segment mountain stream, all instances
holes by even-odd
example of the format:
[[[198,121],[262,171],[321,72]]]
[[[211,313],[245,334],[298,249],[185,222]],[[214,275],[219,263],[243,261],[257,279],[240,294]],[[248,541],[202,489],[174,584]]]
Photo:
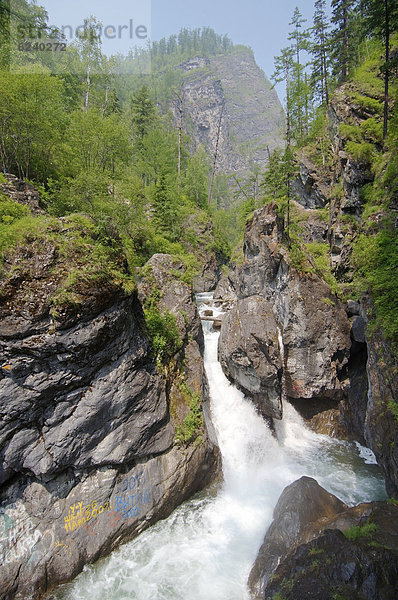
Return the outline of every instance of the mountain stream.
[[[273,509],[284,487],[303,475],[312,476],[324,487],[351,505],[385,497],[384,481],[371,451],[357,444],[313,433],[290,404],[285,403],[283,420],[275,423],[276,435],[272,433],[251,402],[226,379],[217,358],[218,332],[214,331],[211,322],[202,320],[205,336],[205,365],[210,389],[212,417],[222,455],[223,481],[202,492],[176,509],[169,518],[159,522],[97,564],[86,566],[83,572],[72,582],[59,588],[50,598],[62,600],[249,600],[250,596],[246,583],[250,570],[271,520]],[[222,312],[216,308],[210,292],[196,296],[200,312],[210,308],[216,317]]]

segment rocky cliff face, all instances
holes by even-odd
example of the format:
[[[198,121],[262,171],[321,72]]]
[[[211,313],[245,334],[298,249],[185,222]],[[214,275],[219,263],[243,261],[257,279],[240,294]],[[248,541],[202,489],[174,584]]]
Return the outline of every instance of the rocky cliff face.
[[[236,306],[223,322],[220,340],[220,355],[222,364],[227,375],[262,407],[263,414],[281,419],[283,397],[304,406],[315,398],[321,406],[336,405],[343,395],[342,380],[351,345],[348,318],[343,306],[331,292],[330,288],[316,273],[304,274],[294,267],[288,251],[282,245],[282,226],[276,212],[276,206],[271,204],[256,211],[246,230],[244,245],[244,263],[228,276],[233,282],[237,298]]]
[[[398,475],[397,416],[393,400],[398,395],[397,367],[396,356],[380,332],[369,330],[366,325],[372,312],[372,301],[364,296],[360,302],[340,302],[310,258],[310,266],[304,269],[294,267],[298,257],[289,251],[283,237],[282,225],[271,204],[258,210],[246,228],[243,263],[222,277],[216,291],[216,297],[235,299],[236,307],[223,328],[220,343],[220,355],[225,372],[252,398],[265,414],[278,418],[277,406],[284,397],[293,402],[310,424],[322,432],[354,438],[367,445],[373,450],[384,473],[388,494],[398,494]],[[345,294],[353,277],[352,248],[360,230],[363,208],[363,196],[359,189],[373,178],[366,163],[355,160],[346,153],[341,126],[348,121],[358,126],[371,116],[365,109],[351,100],[346,85],[336,93],[329,110],[330,147],[329,158],[323,165],[315,164],[312,147],[299,150],[300,172],[293,186],[298,205],[292,201],[292,211],[296,211],[296,226],[300,227],[299,244],[306,253],[305,244],[322,244],[327,250],[327,262]],[[264,325],[252,332],[242,319],[238,322],[242,336],[237,349],[236,336],[229,335],[227,330],[236,319],[240,300],[258,297],[268,302],[267,315],[272,313],[276,326],[272,335]],[[279,349],[281,354],[282,371],[272,356],[279,329],[280,335]],[[272,368],[274,377],[266,380],[258,364]],[[384,215],[380,212],[373,217],[376,231]],[[257,338],[261,339],[260,331],[268,338],[258,350]],[[260,351],[263,355],[259,361],[255,356]],[[278,376],[283,384],[278,388]]]
[[[213,157],[220,126],[218,154],[218,170],[227,174],[244,175],[253,165],[263,168],[268,159],[267,147],[271,151],[277,147],[282,147],[284,122],[283,110],[276,93],[260,68],[256,64],[252,53],[248,48],[238,47],[231,53],[208,58],[198,56],[183,63],[180,67],[185,76],[182,88],[185,126],[193,138],[197,148],[201,143]]]
[[[121,292],[98,294],[98,301],[74,318],[55,321],[50,317],[46,300],[51,289],[51,271],[57,258],[50,247],[23,285],[26,289],[34,285],[41,298],[40,305],[29,307],[20,300],[21,283],[8,281],[2,287],[0,339],[2,358],[0,381],[0,565],[0,599],[38,598],[49,587],[72,578],[87,564],[96,560],[168,514],[182,501],[210,481],[218,470],[218,451],[206,427],[208,394],[202,359],[203,337],[200,321],[190,288],[169,272],[177,273],[183,266],[162,255],[154,256],[146,270],[151,282],[143,276],[137,293],[127,296]],[[176,320],[180,341],[177,351],[169,365],[161,368],[157,365],[146,331],[142,305],[150,291],[156,290],[160,313],[167,310]],[[195,391],[202,404],[204,416],[194,437],[177,443],[176,430],[190,410],[186,389]],[[180,393],[182,376],[184,380],[184,393]],[[174,402],[178,410],[170,411]]]

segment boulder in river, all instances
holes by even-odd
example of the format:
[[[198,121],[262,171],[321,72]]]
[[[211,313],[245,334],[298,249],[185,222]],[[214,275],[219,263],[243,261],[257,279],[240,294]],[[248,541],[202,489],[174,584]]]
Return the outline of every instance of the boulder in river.
[[[278,329],[271,306],[265,299],[258,295],[240,300],[223,318],[219,343],[219,359],[225,373],[246,395],[252,399],[260,412],[265,416],[270,417],[281,418],[282,370],[281,351],[278,338]]]
[[[255,600],[265,600],[282,597],[286,600],[300,600],[308,598],[317,600],[346,598],[358,600],[389,600],[397,597],[398,587],[398,506],[384,501],[365,503],[349,508],[337,498],[325,490],[312,478],[303,477],[285,488],[274,510],[274,519],[267,532],[249,577],[249,585]]]

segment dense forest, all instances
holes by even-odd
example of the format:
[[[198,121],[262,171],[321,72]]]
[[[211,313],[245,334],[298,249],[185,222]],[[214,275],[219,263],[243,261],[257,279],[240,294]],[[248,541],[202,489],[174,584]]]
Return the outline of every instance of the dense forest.
[[[332,168],[335,160],[329,120],[330,97],[343,86],[348,98],[368,115],[360,126],[346,124],[340,132],[346,139],[345,152],[360,164],[365,164],[374,177],[363,189],[364,213],[353,217],[358,229],[353,257],[356,266],[345,280],[335,285],[351,295],[371,288],[375,298],[378,317],[389,337],[397,336],[398,328],[395,298],[397,247],[395,216],[397,188],[397,146],[396,87],[398,41],[396,31],[398,12],[395,2],[374,0],[333,0],[330,20],[325,0],[315,1],[313,23],[308,25],[297,7],[292,16],[288,44],[275,59],[274,82],[286,82],[286,148],[271,154],[267,171],[254,175],[261,180],[261,194],[252,194],[251,176],[228,187],[229,201],[221,209],[216,187],[209,195],[209,187],[214,177],[222,178],[212,157],[201,147],[192,155],[185,125],[177,122],[170,108],[177,101],[183,74],[172,67],[194,56],[236,52],[236,48],[228,37],[219,35],[209,28],[188,30],[153,43],[151,48],[125,57],[106,57],[102,52],[95,19],[87,19],[86,28],[78,40],[69,45],[60,67],[52,53],[20,51],[10,36],[10,22],[28,24],[49,34],[47,13],[37,5],[20,0],[11,4],[1,1],[0,31],[1,169],[33,183],[39,190],[46,214],[32,216],[28,209],[1,195],[1,257],[28,240],[53,240],[63,254],[74,257],[70,270],[53,300],[55,313],[63,303],[79,302],[79,291],[89,281],[122,283],[126,290],[134,287],[135,268],[143,265],[156,251],[176,255],[187,267],[187,281],[199,270],[201,251],[212,249],[222,264],[239,257],[239,251],[232,253],[243,237],[245,223],[252,211],[266,202],[276,200],[286,221],[286,243],[298,263],[304,265],[307,252],[300,240],[300,229],[295,220],[293,182],[298,172],[300,153],[306,153],[322,171]],[[317,250],[329,282],[336,278],[329,268],[326,248]],[[212,223],[213,231],[199,241],[197,230]],[[374,227],[375,215],[382,213],[382,227]],[[151,74],[144,72],[150,60]]]

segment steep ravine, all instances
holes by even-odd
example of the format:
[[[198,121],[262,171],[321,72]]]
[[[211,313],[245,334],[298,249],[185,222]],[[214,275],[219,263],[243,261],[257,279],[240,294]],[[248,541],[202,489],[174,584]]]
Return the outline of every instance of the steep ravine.
[[[54,593],[47,599],[72,600],[121,600],[129,596],[141,600],[152,598],[159,600],[250,600],[247,579],[264,533],[272,518],[272,511],[283,488],[305,473],[314,477],[329,490],[334,492],[350,506],[360,501],[384,497],[384,483],[372,453],[351,443],[316,434],[307,428],[294,408],[287,405],[283,420],[277,423],[275,433],[270,429],[249,400],[225,378],[217,356],[219,333],[213,329],[209,321],[205,321],[205,367],[209,383],[211,415],[222,456],[223,480],[176,509],[169,518],[158,523],[103,561],[86,569],[75,581]],[[212,302],[210,293],[198,297],[202,315],[209,311],[219,318],[221,309]]]

